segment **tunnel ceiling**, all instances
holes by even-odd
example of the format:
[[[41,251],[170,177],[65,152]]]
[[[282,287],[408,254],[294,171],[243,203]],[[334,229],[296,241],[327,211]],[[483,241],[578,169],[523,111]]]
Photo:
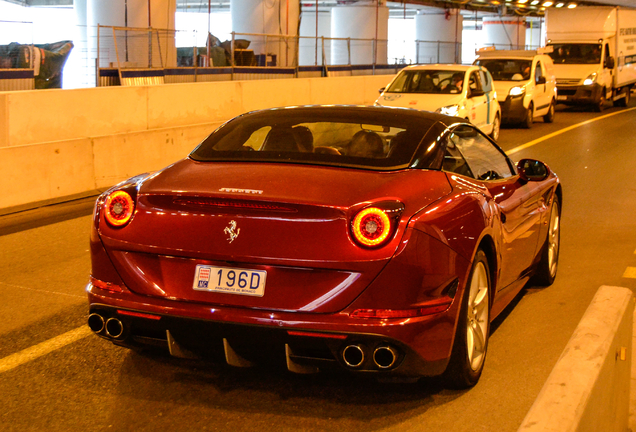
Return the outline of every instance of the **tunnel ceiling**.
[[[503,15],[542,15],[544,10],[543,4],[548,0],[541,0],[532,6],[533,0],[408,0],[403,2],[386,2],[393,16],[412,16],[421,8],[425,6],[450,9],[457,8],[465,10],[478,11]],[[208,10],[208,5],[214,11],[229,10],[230,1],[186,0],[177,0],[177,10],[204,12]],[[554,7],[561,3],[563,8],[573,3],[582,6],[609,5],[631,7],[635,5],[635,0],[550,0],[552,4],[547,7]],[[2,0],[12,3],[27,6],[39,7],[46,6],[73,6],[73,0]],[[359,0],[317,0],[320,9],[326,9],[340,5],[355,4]],[[307,8],[316,6],[316,0],[300,0],[302,5]]]

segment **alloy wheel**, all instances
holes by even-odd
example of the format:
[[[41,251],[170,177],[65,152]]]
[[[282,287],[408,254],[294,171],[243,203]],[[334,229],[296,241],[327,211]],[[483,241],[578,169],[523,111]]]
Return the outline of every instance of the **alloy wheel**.
[[[467,311],[467,330],[466,334],[467,340],[467,351],[470,368],[474,371],[479,370],[485,358],[487,343],[487,336],[489,321],[489,285],[487,271],[483,263],[479,262],[474,269],[471,279]]]
[[[556,275],[560,240],[559,231],[560,223],[559,222],[560,217],[557,205],[553,205],[551,211],[548,236],[548,268],[551,276],[553,277]]]

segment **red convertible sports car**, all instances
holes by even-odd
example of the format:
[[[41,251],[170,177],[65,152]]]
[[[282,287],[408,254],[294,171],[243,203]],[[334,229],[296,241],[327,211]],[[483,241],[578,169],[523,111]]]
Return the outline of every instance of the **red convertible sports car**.
[[[494,142],[462,119],[408,109],[352,106],[314,106],[271,109],[244,114],[224,124],[203,141],[189,156],[157,172],[134,177],[101,194],[96,203],[91,235],[92,274],[87,288],[90,307],[88,326],[100,336],[125,347],[162,346],[175,356],[190,358],[216,356],[235,366],[248,366],[262,361],[279,362],[295,372],[308,373],[333,366],[390,380],[443,374],[451,387],[472,387],[481,375],[487,350],[490,323],[533,276],[536,284],[551,285],[557,270],[562,192],[558,177],[539,161],[524,159],[515,166]]]

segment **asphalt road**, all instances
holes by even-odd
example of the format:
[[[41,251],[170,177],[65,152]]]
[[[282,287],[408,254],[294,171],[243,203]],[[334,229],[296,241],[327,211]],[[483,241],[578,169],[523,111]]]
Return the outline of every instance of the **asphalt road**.
[[[86,331],[86,301],[84,291],[90,269],[88,250],[89,215],[90,201],[37,210],[24,215],[0,218],[0,430],[163,431],[211,430],[216,431],[418,431],[422,430],[467,431],[516,431],[599,286],[608,285],[636,288],[635,279],[622,277],[627,267],[636,267],[636,187],[633,174],[636,163],[636,101],[627,108],[608,108],[601,114],[559,107],[553,125],[537,121],[531,130],[503,128],[499,144],[516,160],[526,157],[541,159],[560,175],[564,190],[560,266],[555,284],[543,290],[528,286],[494,325],[485,370],[479,385],[468,391],[447,391],[433,378],[414,384],[381,384],[344,374],[300,376],[279,369],[265,368],[239,370],[223,365],[180,360],[162,356],[141,354],[116,347]],[[535,143],[523,150],[518,146]]]

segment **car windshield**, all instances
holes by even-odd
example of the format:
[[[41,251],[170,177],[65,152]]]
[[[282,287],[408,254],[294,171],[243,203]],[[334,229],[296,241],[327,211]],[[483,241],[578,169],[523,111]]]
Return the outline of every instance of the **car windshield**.
[[[410,164],[423,137],[434,122],[418,113],[409,114],[409,110],[400,109],[394,114],[385,111],[360,115],[360,110],[280,109],[275,109],[241,116],[223,125],[202,142],[189,156],[196,161],[236,161],[281,162],[354,167],[374,169],[401,169]]]
[[[549,54],[555,64],[600,64],[601,58],[601,44],[573,44],[552,44],[553,51]]]
[[[448,93],[457,93],[461,92],[462,84],[464,77],[464,71],[442,70],[403,70],[385,91],[389,93],[421,93],[425,94]]]
[[[508,59],[480,59],[475,62],[477,65],[485,67],[490,73],[495,81],[517,81],[528,80],[530,77],[530,68],[532,61],[531,59],[516,60]]]

